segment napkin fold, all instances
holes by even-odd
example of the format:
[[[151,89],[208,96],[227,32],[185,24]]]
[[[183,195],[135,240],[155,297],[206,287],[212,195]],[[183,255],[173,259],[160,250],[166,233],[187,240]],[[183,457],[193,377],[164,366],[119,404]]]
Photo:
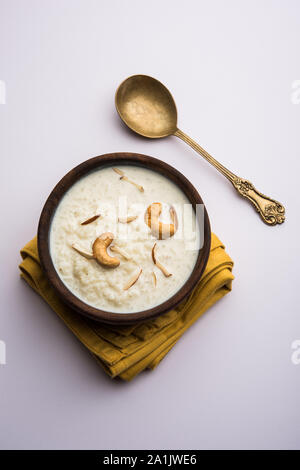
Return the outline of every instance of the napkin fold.
[[[154,369],[171,349],[186,330],[211,306],[231,290],[233,277],[232,272],[233,262],[225,251],[225,247],[216,235],[212,233],[210,254],[206,268],[198,284],[190,296],[174,309],[154,319],[141,323],[128,326],[109,326],[83,317],[62,302],[49,283],[41,268],[38,253],[36,236],[21,250],[22,261],[19,267],[21,271],[21,276],[49,305],[90,352],[107,373],[113,378],[118,376],[122,379],[128,381],[145,369]]]

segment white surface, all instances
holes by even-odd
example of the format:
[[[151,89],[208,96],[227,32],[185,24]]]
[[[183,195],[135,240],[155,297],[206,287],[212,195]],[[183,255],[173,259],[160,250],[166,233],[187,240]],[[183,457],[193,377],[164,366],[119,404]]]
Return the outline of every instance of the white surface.
[[[300,337],[298,291],[299,231],[299,130],[300,104],[292,104],[292,83],[299,79],[300,1],[157,1],[76,1],[0,0],[0,78],[6,84],[6,105],[0,105],[1,203],[1,292],[0,339],[6,342],[7,364],[0,366],[0,446],[7,449],[18,448],[299,448],[300,422],[299,390],[300,366],[291,362],[291,343]],[[144,373],[129,384],[111,381],[45,303],[20,279],[18,274],[19,250],[35,233],[42,205],[56,182],[71,168],[89,157],[113,151],[135,151],[159,157],[182,171],[200,191],[209,211],[212,227],[225,244],[235,263],[233,292],[216,305],[189,330],[154,372]],[[135,73],[145,73],[158,78],[169,87],[176,100],[179,112],[179,126],[233,171],[251,180],[258,189],[284,203],[287,209],[287,221],[283,226],[269,227],[263,224],[251,206],[237,196],[230,184],[176,137],[158,141],[144,140],[127,131],[114,111],[114,91],[123,78]]]

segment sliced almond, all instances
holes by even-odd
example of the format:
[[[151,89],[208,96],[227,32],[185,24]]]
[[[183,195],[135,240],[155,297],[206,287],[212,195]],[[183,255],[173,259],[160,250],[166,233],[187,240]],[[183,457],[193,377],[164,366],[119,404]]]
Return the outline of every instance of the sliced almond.
[[[155,243],[152,249],[152,258],[155,265],[162,271],[165,276],[165,277],[169,277],[173,275],[172,274],[168,272],[168,271],[157,259],[155,253],[156,243]]]
[[[128,283],[124,288],[123,286],[123,290],[127,290],[135,284],[139,278],[142,272],[142,269],[140,269],[138,273],[138,274],[135,275]]]
[[[156,265],[161,271],[162,271],[165,276],[165,277],[169,277],[172,276],[172,273],[169,273],[167,269],[158,261],[157,260]]]
[[[124,172],[123,171],[119,169],[114,167],[113,170],[118,174],[121,176],[125,175],[124,174]]]
[[[98,215],[93,216],[90,218],[81,223],[81,225],[87,225],[93,222],[99,218],[100,216],[100,214],[96,214]]]
[[[152,274],[154,284],[155,288],[157,284],[157,280],[156,275],[153,271]]]
[[[140,192],[144,192],[144,188],[140,185],[130,180],[127,176],[123,175],[120,178],[120,179],[128,182],[133,185],[138,188]]]
[[[119,217],[118,220],[119,222],[124,224],[129,223],[137,219],[138,218],[137,214],[136,216],[132,216],[124,217]]]
[[[113,252],[115,252],[121,255],[124,259],[129,260],[130,260],[130,256],[123,250],[117,246],[116,245],[112,245],[111,247],[110,245],[110,250]]]
[[[155,243],[152,249],[152,259],[154,264],[156,264],[156,258],[155,253],[156,243]]]
[[[72,243],[72,248],[78,253],[84,257],[88,259],[94,259],[94,258],[93,254],[88,252],[85,250],[81,248],[75,243],[73,245]]]

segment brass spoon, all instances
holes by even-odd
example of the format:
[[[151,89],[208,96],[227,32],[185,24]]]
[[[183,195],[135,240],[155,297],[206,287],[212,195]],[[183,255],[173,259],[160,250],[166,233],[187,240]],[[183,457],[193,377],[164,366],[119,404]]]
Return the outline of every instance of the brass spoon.
[[[254,206],[259,213],[263,221],[269,225],[274,225],[283,223],[285,219],[285,210],[282,204],[260,193],[249,181],[239,177],[230,171],[217,161],[199,145],[177,127],[177,110],[173,97],[167,88],[159,81],[149,76],[143,75],[134,75],[122,82],[117,91],[115,99],[116,107],[120,117],[130,129],[145,137],[152,138],[160,138],[174,135],[180,138],[188,144],[218,170],[229,180],[240,195],[248,199]]]

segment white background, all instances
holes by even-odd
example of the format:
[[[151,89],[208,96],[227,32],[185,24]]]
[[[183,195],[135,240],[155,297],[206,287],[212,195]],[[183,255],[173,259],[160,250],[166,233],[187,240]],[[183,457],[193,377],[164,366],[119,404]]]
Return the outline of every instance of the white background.
[[[292,363],[292,342],[300,337],[299,300],[299,134],[300,104],[292,104],[292,83],[300,78],[300,2],[296,0],[241,1],[115,0],[0,0],[0,79],[6,82],[6,104],[0,105],[1,205],[1,294],[0,339],[6,342],[8,364],[0,366],[0,446],[7,449],[50,448],[138,449],[293,448],[300,448],[300,366]],[[49,193],[60,178],[75,165],[90,157],[113,151],[133,151],[155,156],[175,166],[196,186],[206,203],[213,229],[225,244],[235,262],[233,290],[194,325],[184,336],[154,372],[144,372],[129,384],[110,380],[86,351],[50,309],[18,276],[19,250],[36,232],[40,211]],[[179,126],[230,169],[253,182],[258,189],[283,203],[288,211],[284,226],[266,227],[249,204],[237,195],[229,183],[191,149],[175,137],[154,141],[143,139],[128,131],[120,121],[114,108],[114,93],[121,80],[135,73],[151,74],[167,85],[175,97],[179,114]]]

